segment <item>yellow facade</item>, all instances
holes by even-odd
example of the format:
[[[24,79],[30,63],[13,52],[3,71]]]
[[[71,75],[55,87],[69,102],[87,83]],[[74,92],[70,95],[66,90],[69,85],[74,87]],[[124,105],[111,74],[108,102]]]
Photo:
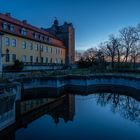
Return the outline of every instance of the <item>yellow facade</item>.
[[[4,34],[2,37],[2,56],[3,65],[13,65],[14,63],[15,56],[12,55],[16,55],[16,60],[17,60],[28,63],[37,63],[50,64],[54,63],[59,64],[65,64],[66,51],[65,48],[56,47],[56,46],[49,45],[35,41],[34,41],[20,37],[8,34]],[[7,54],[9,54],[9,60],[6,60]]]

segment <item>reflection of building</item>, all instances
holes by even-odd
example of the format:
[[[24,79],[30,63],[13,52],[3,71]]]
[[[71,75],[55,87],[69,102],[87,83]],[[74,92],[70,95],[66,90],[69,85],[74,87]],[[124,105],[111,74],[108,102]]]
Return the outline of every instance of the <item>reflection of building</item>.
[[[12,65],[16,59],[22,61],[26,64],[34,66],[34,65],[59,64],[66,64],[66,61],[70,63],[74,62],[73,58],[74,56],[74,30],[72,24],[69,24],[65,23],[64,26],[61,26],[61,35],[60,39],[59,39],[57,34],[53,34],[50,29],[47,31],[42,28],[41,29],[36,27],[29,24],[28,24],[26,20],[21,21],[11,17],[10,13],[6,13],[8,14],[0,14],[0,48],[3,48],[0,51],[2,58],[3,66]],[[57,25],[55,20],[54,23],[53,27],[54,27],[58,26]],[[1,42],[1,38],[2,36],[2,40]],[[1,61],[1,56],[0,59]]]
[[[15,94],[5,93],[6,94],[1,94],[0,97],[0,131],[4,129],[10,125],[14,123],[15,123],[15,98],[16,98]]]
[[[73,95],[64,95],[57,98],[36,99],[24,101],[21,102],[20,116],[18,116],[18,120],[22,123],[22,122],[26,122],[27,123],[22,125],[25,126],[32,121],[40,117],[45,114],[47,114],[51,115],[54,119],[55,122],[58,123],[59,118],[63,118],[66,122],[73,119],[75,112],[75,96]],[[25,120],[26,118],[26,121]]]
[[[66,95],[65,99],[64,100],[63,104],[58,105],[57,107],[52,110],[49,114],[54,118],[55,123],[59,123],[59,118],[63,118],[65,122],[68,122],[70,119],[72,122],[75,112],[75,96],[73,95]]]
[[[9,140],[15,140],[15,135],[16,129],[23,127],[26,127],[28,124],[42,116],[46,114],[51,115],[54,119],[55,122],[58,123],[59,118],[63,118],[65,121],[66,122],[70,120],[72,121],[75,113],[75,96],[73,95],[63,95],[63,96],[56,98],[52,99],[48,98],[44,99],[36,99],[24,101],[21,101],[20,106],[20,110],[18,110],[19,112],[15,114],[18,114],[16,121],[16,122],[14,125],[10,126],[3,130],[0,134],[0,139]]]

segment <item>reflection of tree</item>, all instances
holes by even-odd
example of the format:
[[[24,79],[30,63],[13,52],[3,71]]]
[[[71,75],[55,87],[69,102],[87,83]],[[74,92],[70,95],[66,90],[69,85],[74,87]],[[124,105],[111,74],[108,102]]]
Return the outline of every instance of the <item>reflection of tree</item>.
[[[121,95],[117,94],[107,93],[100,93],[102,94],[97,94],[95,95],[97,100],[97,104],[101,105],[102,106],[110,105],[111,106],[111,110],[114,114],[115,113],[119,112],[122,117],[126,119],[130,120],[139,124],[140,126],[140,103],[134,99],[128,96]]]

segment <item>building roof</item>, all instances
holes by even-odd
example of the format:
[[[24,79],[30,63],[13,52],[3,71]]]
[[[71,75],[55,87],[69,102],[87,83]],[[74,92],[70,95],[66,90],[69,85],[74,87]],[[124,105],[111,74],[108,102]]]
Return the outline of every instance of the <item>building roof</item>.
[[[17,19],[12,17],[10,14],[11,13],[5,14],[1,14],[0,12],[0,20],[3,21],[7,22],[16,26],[16,28],[24,28],[27,29],[27,36],[24,37],[26,38],[33,39],[37,41],[40,41],[33,38],[33,33],[37,33],[41,35],[46,36],[50,38],[51,38],[51,43],[49,42],[44,42],[43,40],[43,43],[45,43],[53,45],[60,47],[64,47],[64,45],[63,41],[62,41],[55,36],[48,32],[40,28],[34,26],[30,24],[28,24],[26,20],[21,21]],[[14,33],[12,34],[16,35],[20,36],[19,35],[23,37],[20,33],[18,29],[16,29]],[[1,27],[0,29],[1,31]]]

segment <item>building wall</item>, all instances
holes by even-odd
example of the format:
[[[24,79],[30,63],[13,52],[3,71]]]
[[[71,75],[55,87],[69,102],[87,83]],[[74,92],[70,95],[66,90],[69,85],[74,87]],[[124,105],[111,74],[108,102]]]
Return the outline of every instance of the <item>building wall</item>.
[[[27,64],[27,63],[32,65],[31,66],[38,64],[44,66],[44,64],[65,64],[66,62],[66,52],[67,48],[65,47],[64,42],[54,35],[48,32],[41,28],[36,27],[28,23],[27,21],[23,20],[23,21],[13,18],[10,13],[6,14],[1,14],[0,12],[0,34],[2,34],[2,40],[0,43],[2,42],[2,53],[1,51],[2,57],[2,65],[4,66],[13,65],[16,59],[17,60],[21,61]]]
[[[24,61],[23,58],[23,56],[26,56],[26,62],[31,63],[30,56],[33,56],[33,61],[31,62],[35,63],[37,62],[36,59],[38,56],[38,63],[41,63],[41,57],[43,57],[43,63],[63,63],[64,65],[65,61],[65,55],[66,51],[65,48],[58,47],[51,45],[49,45],[28,39],[23,38],[8,34],[4,34],[2,38],[2,52],[3,58],[2,56],[3,65],[11,65],[15,62],[12,59],[12,55],[15,54],[16,54],[16,59],[21,60],[19,61]],[[10,61],[8,62],[6,62],[7,53],[7,49],[9,51],[10,59]],[[16,41],[16,46],[12,46],[12,40],[15,39]],[[22,42],[26,42],[26,48],[23,48],[22,44],[24,43]],[[6,38],[9,38],[9,45],[6,44]],[[43,49],[43,51],[41,51],[41,50],[41,45]],[[48,62],[46,60],[48,57]],[[31,48],[31,44],[32,42],[32,46]],[[37,50],[37,46],[38,44],[38,48]],[[62,62],[61,61],[62,59]]]

